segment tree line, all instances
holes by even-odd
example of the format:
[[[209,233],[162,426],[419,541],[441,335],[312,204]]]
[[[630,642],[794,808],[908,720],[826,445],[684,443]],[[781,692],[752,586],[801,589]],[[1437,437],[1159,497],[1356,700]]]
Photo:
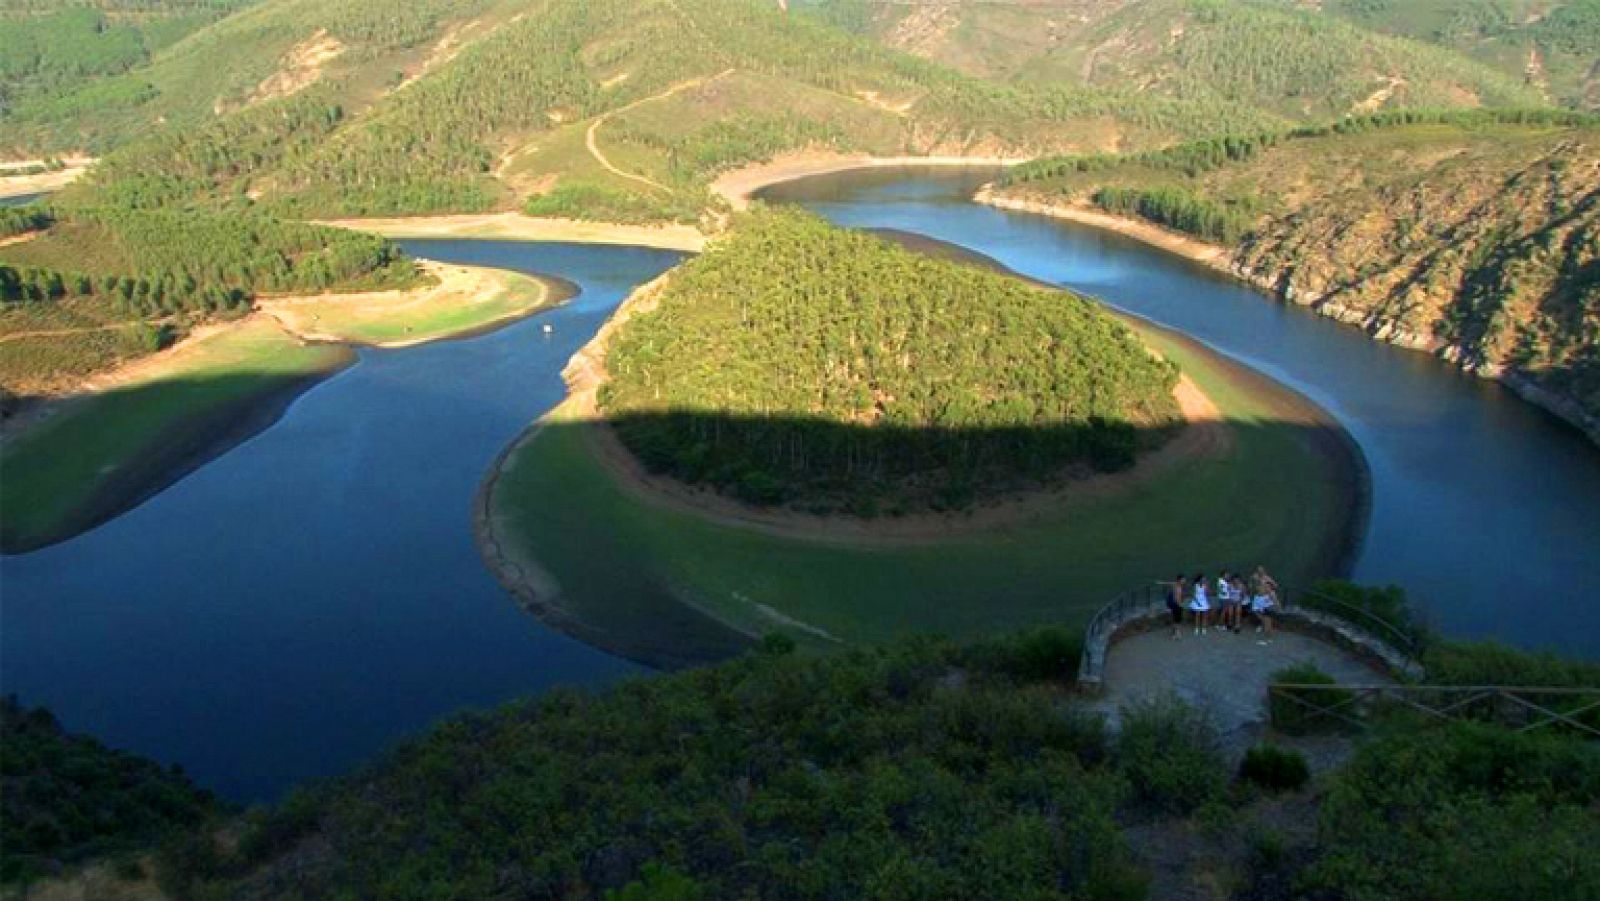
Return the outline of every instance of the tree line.
[[[1097,189],[1091,196],[1092,202],[1112,213],[1136,216],[1217,243],[1231,244],[1243,238],[1250,230],[1253,218],[1248,212],[1216,202],[1180,188],[1165,187],[1144,189],[1107,186]]]
[[[1157,150],[1128,153],[1102,153],[1041,158],[1011,168],[1000,180],[1001,185],[1025,184],[1076,174],[1094,173],[1126,168],[1179,172],[1191,177],[1234,163],[1249,161],[1267,150],[1288,142],[1337,135],[1358,134],[1419,125],[1444,125],[1465,128],[1482,128],[1495,125],[1576,128],[1600,126],[1600,115],[1552,108],[1514,108],[1510,109],[1406,109],[1345,118],[1325,124],[1250,134],[1231,134],[1185,142]]]

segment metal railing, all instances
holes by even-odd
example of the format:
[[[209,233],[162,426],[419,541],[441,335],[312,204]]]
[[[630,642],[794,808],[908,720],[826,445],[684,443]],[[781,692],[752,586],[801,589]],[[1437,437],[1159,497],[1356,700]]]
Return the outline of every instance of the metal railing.
[[[1280,600],[1285,611],[1295,607],[1322,611],[1340,619],[1388,645],[1405,656],[1410,663],[1420,662],[1424,643],[1421,630],[1414,627],[1409,628],[1393,622],[1366,608],[1311,589],[1295,591],[1280,588]]]
[[[1366,608],[1314,590],[1296,591],[1280,586],[1276,613],[1294,615],[1299,609],[1312,610],[1337,619],[1344,625],[1393,650],[1400,660],[1384,660],[1387,664],[1407,673],[1419,668],[1422,645],[1419,632],[1399,625]],[[1079,667],[1079,681],[1092,688],[1099,684],[1105,656],[1111,640],[1117,632],[1133,622],[1165,615],[1165,597],[1167,588],[1164,583],[1151,583],[1122,593],[1098,610],[1085,627],[1084,648]]]
[[[1274,727],[1291,731],[1306,731],[1325,726],[1347,726],[1364,729],[1383,714],[1399,712],[1421,714],[1425,721],[1467,721],[1488,723],[1525,732],[1548,728],[1571,729],[1588,738],[1600,740],[1600,688],[1371,684],[1273,683],[1268,686],[1268,708]]]

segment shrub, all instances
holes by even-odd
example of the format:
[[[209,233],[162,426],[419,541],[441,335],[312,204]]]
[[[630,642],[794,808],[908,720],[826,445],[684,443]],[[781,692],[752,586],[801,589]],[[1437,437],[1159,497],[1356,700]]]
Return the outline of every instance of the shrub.
[[[1328,890],[1344,898],[1585,899],[1600,897],[1600,819],[1592,812],[1600,786],[1600,757],[1583,740],[1518,733],[1472,724],[1398,732],[1367,745],[1335,778],[1321,811],[1319,834],[1325,853],[1303,876],[1301,891],[1312,896]]]
[[[994,652],[988,663],[995,669],[1023,681],[1070,681],[1074,679],[1082,652],[1083,640],[1081,632],[1061,627],[1042,627],[997,641],[992,646]]]
[[[1220,750],[1216,726],[1204,712],[1170,695],[1141,702],[1122,709],[1122,729],[1116,745],[1116,764],[1131,786],[1137,801],[1154,810],[1185,814],[1222,798],[1226,790],[1226,765]]]
[[[1250,748],[1240,764],[1240,778],[1269,790],[1278,791],[1298,789],[1308,781],[1310,773],[1305,757],[1298,752],[1264,744]]]
[[[1316,690],[1274,689],[1269,702],[1269,716],[1274,729],[1289,735],[1299,735],[1322,731],[1337,731],[1344,723],[1336,716],[1319,712],[1308,704],[1320,708],[1331,708],[1345,703],[1353,697],[1350,692],[1341,690]],[[1335,685],[1336,681],[1313,664],[1306,662],[1281,669],[1272,675],[1271,682],[1308,685]],[[1341,708],[1347,716],[1351,711]]]

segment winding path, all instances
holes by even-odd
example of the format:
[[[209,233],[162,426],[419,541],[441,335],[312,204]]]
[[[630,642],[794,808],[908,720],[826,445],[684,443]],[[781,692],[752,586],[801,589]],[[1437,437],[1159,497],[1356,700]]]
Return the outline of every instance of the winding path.
[[[733,73],[736,69],[730,68],[712,76],[687,80],[674,85],[659,93],[637,100],[597,117],[590,125],[584,138],[588,152],[604,169],[617,176],[658,190],[670,192],[670,188],[646,176],[628,172],[614,165],[599,148],[597,137],[600,127],[614,116],[625,113],[647,103],[665,99],[683,91],[712,83]]]

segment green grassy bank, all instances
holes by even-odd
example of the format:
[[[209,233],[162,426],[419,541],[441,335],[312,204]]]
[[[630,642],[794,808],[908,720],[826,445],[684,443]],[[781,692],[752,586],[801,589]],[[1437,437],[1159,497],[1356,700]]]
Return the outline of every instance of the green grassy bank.
[[[268,321],[251,321],[184,348],[160,374],[66,404],[54,414],[6,443],[0,458],[0,549],[9,554],[32,549],[70,537],[133,507],[210,458],[270,424],[303,389],[350,363],[354,354],[340,346],[299,344]]]
[[[1232,449],[1221,455],[1181,462],[1136,485],[1101,496],[1072,498],[1060,509],[1029,522],[932,540],[862,543],[794,538],[723,524],[628,493],[590,452],[588,428],[563,408],[508,456],[487,500],[496,538],[514,557],[535,561],[560,590],[539,598],[551,621],[615,652],[653,663],[680,662],[657,652],[680,643],[692,645],[706,658],[735,650],[704,628],[674,637],[684,603],[746,635],[786,632],[804,644],[879,642],[914,633],[983,634],[1040,623],[1080,624],[1117,592],[1178,571],[1262,562],[1292,583],[1334,568],[1360,522],[1359,461],[1325,415],[1304,399],[1175,335],[1140,325],[1143,340],[1174,361],[1218,406],[1233,433]]]

